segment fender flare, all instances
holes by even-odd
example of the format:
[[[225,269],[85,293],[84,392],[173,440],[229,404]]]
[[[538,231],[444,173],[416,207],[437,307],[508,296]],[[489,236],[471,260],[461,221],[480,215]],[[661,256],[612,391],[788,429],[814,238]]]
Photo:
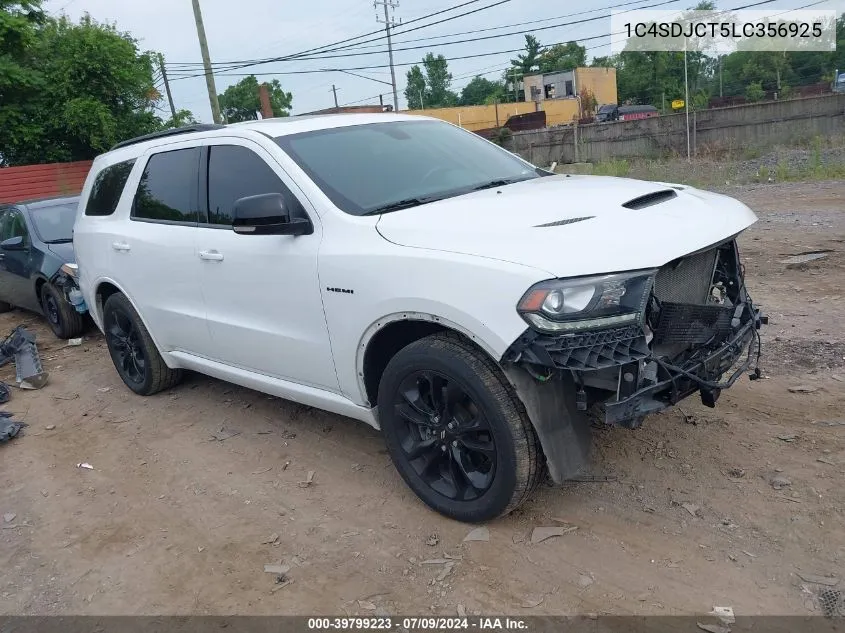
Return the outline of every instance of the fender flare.
[[[388,325],[400,321],[412,321],[431,322],[460,333],[475,343],[497,363],[501,361],[501,355],[497,355],[491,345],[463,326],[453,321],[431,313],[410,311],[392,313],[384,316],[371,323],[364,332],[359,342],[356,353],[356,377],[362,400],[367,406],[374,406],[369,400],[365,383],[364,366],[365,355],[369,344],[375,335]]]

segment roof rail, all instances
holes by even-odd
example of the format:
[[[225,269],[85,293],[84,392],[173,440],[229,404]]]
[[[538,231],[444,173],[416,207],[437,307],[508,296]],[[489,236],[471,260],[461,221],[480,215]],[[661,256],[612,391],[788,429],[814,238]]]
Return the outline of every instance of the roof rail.
[[[214,130],[226,127],[220,124],[198,124],[175,128],[143,135],[120,142],[113,146],[110,151],[135,144],[159,138],[164,138],[181,134]]]

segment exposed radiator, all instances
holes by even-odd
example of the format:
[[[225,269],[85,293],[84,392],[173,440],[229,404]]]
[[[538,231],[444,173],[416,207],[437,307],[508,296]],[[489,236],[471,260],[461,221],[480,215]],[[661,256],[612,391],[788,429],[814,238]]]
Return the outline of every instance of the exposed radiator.
[[[654,287],[654,295],[662,302],[685,304],[706,305],[714,273],[718,250],[714,249],[683,258],[660,269],[656,276]]]

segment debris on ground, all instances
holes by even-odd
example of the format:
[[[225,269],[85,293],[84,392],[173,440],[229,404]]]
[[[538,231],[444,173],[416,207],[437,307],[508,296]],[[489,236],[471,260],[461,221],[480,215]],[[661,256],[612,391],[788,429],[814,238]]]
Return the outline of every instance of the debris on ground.
[[[801,572],[795,572],[799,577],[806,582],[833,587],[839,583],[839,578],[807,573]]]
[[[101,387],[103,388],[98,388],[97,391],[101,393],[107,393],[111,391],[111,387]]]
[[[577,582],[578,586],[585,588],[590,587],[595,581],[592,575],[582,574],[579,578]]]
[[[532,532],[531,537],[531,544],[537,544],[554,537],[559,537],[578,529],[574,526],[569,527],[569,528],[561,526],[550,526],[548,527],[535,527]]]
[[[798,254],[779,261],[779,263],[787,265],[787,268],[797,267],[815,260],[826,258],[829,251],[816,251],[818,252],[813,252]]]
[[[272,466],[270,466],[263,469],[257,471],[253,471],[252,474],[255,475],[263,474],[268,472],[272,470]]]
[[[527,609],[535,608],[541,605],[545,599],[545,595],[542,595],[538,597],[528,597],[524,599],[520,606]]]
[[[16,381],[21,389],[39,389],[46,385],[49,377],[48,373],[43,371],[40,357],[35,342],[36,336],[28,331],[22,326],[17,326],[0,345],[0,366],[4,365],[14,358],[16,373]]]
[[[10,523],[17,517],[16,513],[11,512],[3,514],[3,519],[5,523]]]
[[[262,544],[279,545],[280,538],[279,534],[275,533],[268,537],[270,538],[262,542]]]
[[[357,600],[358,604],[360,608],[367,610],[374,610],[378,607],[372,602],[365,600]]]
[[[83,339],[81,338],[73,338],[67,340],[67,346],[80,346],[82,343]]]
[[[799,436],[796,434],[782,434],[777,436],[779,440],[789,443],[790,443],[796,440]]]
[[[46,425],[44,428],[49,431],[57,429],[55,424],[49,424],[51,425]]]
[[[789,387],[788,390],[791,393],[808,394],[816,392],[820,388],[816,387],[807,385],[797,385],[799,386]]]
[[[238,430],[228,429],[223,426],[222,425],[217,432],[213,433],[211,439],[222,442],[236,436],[240,435],[241,432]]]
[[[450,563],[450,560],[445,558],[436,558],[434,559],[430,559],[420,562],[421,565],[435,565],[446,564]]]
[[[841,591],[828,588],[820,591],[818,595],[818,602],[823,614],[827,618],[838,618],[845,617],[845,597]]]
[[[737,479],[745,477],[746,473],[744,469],[736,467],[728,469],[727,473],[729,477],[735,478]]]
[[[17,422],[7,415],[3,415],[0,419],[0,443],[3,443],[17,436],[22,428],[23,428],[27,425],[22,422]]]
[[[286,575],[290,571],[291,567],[287,565],[277,564],[264,564],[264,572],[274,574],[277,576],[282,577]]]
[[[86,463],[82,462],[84,463],[77,463],[76,466],[78,468],[92,470],[95,468],[89,463]]]
[[[311,486],[314,480],[315,471],[311,470],[307,472],[306,480],[298,482],[299,487],[305,488]]]
[[[780,490],[791,485],[791,480],[781,475],[774,475],[768,480],[773,489]]]
[[[451,573],[456,563],[451,561],[443,567],[443,569],[439,573],[436,578],[436,582],[442,582]]]
[[[479,541],[484,542],[489,542],[490,537],[490,533],[487,527],[482,526],[472,530],[467,534],[463,540],[465,542]]]
[[[270,592],[271,594],[276,592],[290,585],[294,582],[293,579],[287,578],[279,582],[277,579],[278,584],[271,589]]]
[[[705,624],[697,621],[697,627],[702,630],[706,631],[709,633],[731,633],[731,627],[721,624]]]
[[[818,421],[814,421],[814,424],[819,424],[825,426],[831,427],[840,426],[845,426],[845,419],[841,420],[832,420]]]
[[[463,618],[467,616],[467,614],[466,609],[464,605],[460,603],[458,603],[456,607],[456,611],[458,616]]]
[[[4,382],[0,381],[0,404],[5,404],[10,400],[11,396],[11,392],[9,386]]]
[[[439,539],[438,535],[435,533],[431,535],[430,535],[428,539],[426,541],[426,545],[432,547],[434,547],[438,545]]]
[[[714,606],[712,611],[708,615],[716,616],[724,624],[732,624],[736,622],[735,618],[733,608],[729,606],[725,607],[718,606]]]
[[[696,505],[688,503],[682,503],[681,505],[691,516],[696,517],[700,517],[700,507]]]

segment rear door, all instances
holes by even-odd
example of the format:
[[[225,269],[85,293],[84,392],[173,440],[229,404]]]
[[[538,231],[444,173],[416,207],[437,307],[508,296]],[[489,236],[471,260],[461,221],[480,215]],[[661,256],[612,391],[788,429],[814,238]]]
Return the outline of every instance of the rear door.
[[[337,392],[338,386],[323,307],[317,268],[317,257],[322,231],[319,219],[301,191],[266,150],[251,140],[234,138],[223,141],[216,137],[207,150],[207,162],[202,165],[208,184],[202,190],[209,221],[197,229],[197,257],[202,263],[201,277],[212,341],[209,356],[224,363],[266,375]],[[291,217],[310,217],[314,227],[314,234],[297,236],[267,235],[238,235],[232,229],[233,204],[239,198],[267,193],[281,193]]]
[[[126,290],[162,351],[166,352],[176,350],[194,353],[207,348],[209,336],[205,318],[205,307],[199,282],[195,240],[199,213],[198,190],[199,161],[202,150],[195,145],[180,143],[152,150],[137,160],[144,165],[132,201],[128,219],[123,222],[120,233],[111,243],[111,271],[117,283]]]

